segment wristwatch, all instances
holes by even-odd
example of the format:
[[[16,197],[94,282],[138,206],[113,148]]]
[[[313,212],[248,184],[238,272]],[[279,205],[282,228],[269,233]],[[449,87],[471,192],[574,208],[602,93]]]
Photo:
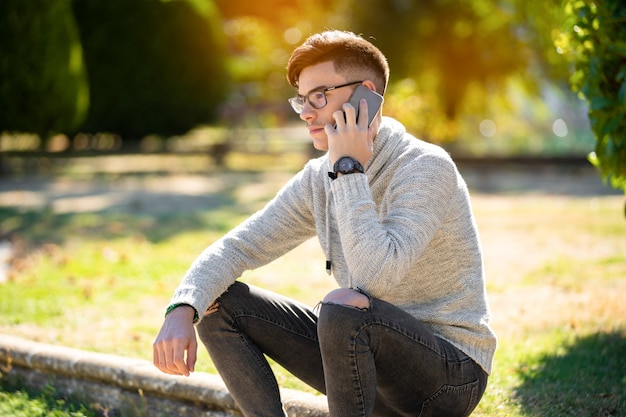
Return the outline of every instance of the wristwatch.
[[[364,173],[364,169],[360,162],[353,158],[349,156],[343,156],[336,161],[333,168],[334,172],[328,172],[330,179],[336,179],[338,174],[343,174],[341,175],[356,173]]]

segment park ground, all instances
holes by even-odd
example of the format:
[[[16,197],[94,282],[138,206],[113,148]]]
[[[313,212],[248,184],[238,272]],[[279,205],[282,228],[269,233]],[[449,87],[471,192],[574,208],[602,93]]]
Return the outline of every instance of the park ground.
[[[538,165],[480,166],[459,164],[460,170],[468,182],[484,251],[488,293],[492,314],[491,323],[498,334],[500,343],[486,404],[476,415],[536,416],[549,414],[532,412],[533,403],[554,397],[547,388],[519,389],[537,382],[532,380],[545,364],[536,357],[564,358],[577,341],[592,337],[601,345],[605,343],[604,335],[619,338],[613,345],[623,352],[626,310],[623,296],[626,292],[626,222],[624,216],[624,196],[603,184],[592,167],[583,165]],[[0,180],[0,209],[29,211],[46,210],[60,216],[112,213],[131,213],[164,218],[173,213],[192,218],[198,214],[234,210],[243,215],[261,207],[292,174],[279,170],[255,172],[213,170],[204,173],[179,171],[148,174],[110,172],[98,175],[24,176]],[[153,297],[139,297],[142,306],[129,309],[143,324],[140,331],[131,321],[113,323],[100,311],[83,310],[93,335],[72,331],[72,326],[42,325],[24,320],[17,323],[0,322],[0,331],[45,342],[149,358],[151,341],[161,321],[162,309],[185,269],[156,282],[159,290]],[[284,290],[312,304],[335,285],[323,273],[323,260],[316,241],[310,240],[285,257],[244,277],[251,282],[280,291]],[[622,406],[626,406],[626,366],[622,358],[605,358],[619,376],[593,397],[597,405],[561,412],[569,406],[561,404],[551,409],[552,415],[623,416]],[[102,256],[116,262],[132,255],[120,254],[113,244],[102,249]],[[132,339],[134,347],[123,351],[118,346],[123,339]],[[121,223],[116,226],[123,236],[125,225]],[[44,251],[65,251],[48,246]],[[16,279],[8,275],[3,278],[9,281]],[[192,260],[195,252],[186,256]]]

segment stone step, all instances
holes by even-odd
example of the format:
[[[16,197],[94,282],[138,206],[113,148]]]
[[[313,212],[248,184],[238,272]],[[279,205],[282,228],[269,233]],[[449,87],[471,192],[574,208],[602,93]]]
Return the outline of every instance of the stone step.
[[[242,415],[219,376],[211,374],[197,372],[188,377],[165,375],[147,361],[41,343],[0,333],[0,371],[3,377],[39,391],[50,384],[60,395],[70,396],[89,406],[100,410],[109,417],[133,416],[238,417]],[[285,409],[289,417],[328,417],[328,410],[325,397],[293,390],[283,389],[281,393]]]

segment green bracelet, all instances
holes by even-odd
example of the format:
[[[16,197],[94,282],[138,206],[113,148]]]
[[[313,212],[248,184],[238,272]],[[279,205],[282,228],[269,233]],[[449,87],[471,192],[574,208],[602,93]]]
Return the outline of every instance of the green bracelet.
[[[194,323],[198,321],[199,317],[198,313],[194,307],[187,303],[177,303],[169,306],[166,311],[165,316],[166,316],[172,311],[176,308],[183,305],[191,307],[194,309],[194,317],[193,321]]]

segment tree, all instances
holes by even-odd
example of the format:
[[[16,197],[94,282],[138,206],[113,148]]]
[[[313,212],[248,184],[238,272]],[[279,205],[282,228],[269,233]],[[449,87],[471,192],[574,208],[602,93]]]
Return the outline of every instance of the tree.
[[[339,14],[344,16],[345,27],[369,39],[385,53],[392,69],[389,92],[385,108],[387,113],[399,119],[414,133],[424,139],[439,142],[456,140],[468,130],[468,114],[490,114],[494,96],[505,102],[508,83],[515,76],[531,85],[527,80],[533,78],[520,75],[527,73],[531,59],[529,44],[523,36],[512,0],[426,0],[420,1],[338,0]]]
[[[559,51],[572,59],[575,64],[575,71],[570,79],[573,87],[589,104],[589,117],[596,140],[595,151],[588,158],[598,168],[603,179],[607,181],[615,188],[622,189],[626,194],[626,4],[621,0],[568,0],[566,7],[566,11],[570,18],[565,31],[556,43]]]
[[[81,46],[75,21],[71,9],[70,0],[33,0],[29,1],[15,0],[3,0],[0,5],[0,131],[12,131],[37,133],[44,138],[54,133],[72,133],[77,129],[85,118],[89,101],[86,73],[84,66]]]
[[[236,0],[214,0],[224,21],[224,30],[228,39],[228,57],[230,73],[235,86],[224,113],[223,123],[231,127],[250,125],[274,125],[281,124],[290,119],[297,120],[285,98],[294,93],[285,77],[285,67],[293,47],[301,42],[308,35],[328,27],[333,11],[331,7],[335,0],[320,0],[313,2],[298,0],[268,0],[262,1]]]
[[[348,0],[345,7],[350,16],[353,31],[372,38],[388,57],[395,79],[412,78],[426,89],[432,89],[441,101],[441,109],[450,120],[456,117],[467,92],[472,85],[497,86],[502,79],[526,66],[526,46],[517,37],[511,24],[514,15],[513,10],[508,10],[491,0],[426,0],[418,2],[404,1],[389,2],[378,0]]]
[[[149,134],[171,135],[184,133],[199,124],[209,123],[215,120],[220,106],[228,95],[230,83],[226,62],[224,36],[219,18],[211,0],[73,0],[73,6],[81,34],[89,78],[91,101],[88,117],[83,129],[88,132],[106,131],[118,134],[127,139],[140,138]]]

